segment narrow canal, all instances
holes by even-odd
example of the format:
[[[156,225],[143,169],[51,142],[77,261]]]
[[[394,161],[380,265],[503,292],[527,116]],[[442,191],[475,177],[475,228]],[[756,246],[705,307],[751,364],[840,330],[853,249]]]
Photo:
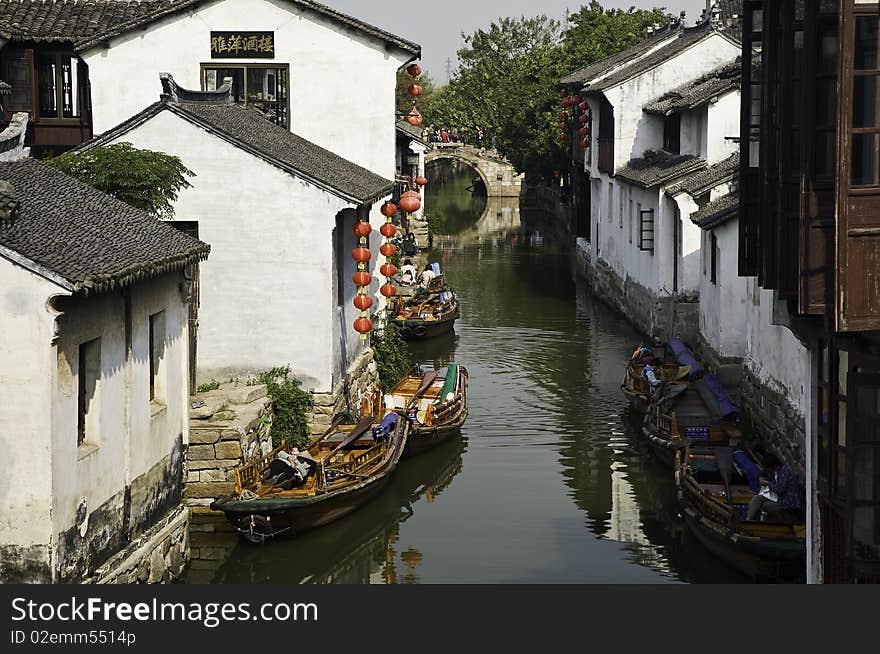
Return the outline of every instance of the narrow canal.
[[[445,216],[447,236],[436,239],[434,253],[461,299],[462,316],[452,337],[417,344],[413,356],[426,368],[442,366],[455,359],[470,371],[470,415],[461,437],[419,457],[402,462],[388,488],[376,501],[337,523],[292,540],[280,540],[259,548],[238,544],[232,534],[193,535],[196,555],[189,582],[242,583],[507,583],[733,582],[742,580],[694,541],[678,518],[671,470],[654,460],[637,435],[637,423],[619,389],[623,364],[640,337],[631,327],[572,280],[570,253],[553,241],[548,217],[521,212],[517,203],[470,196],[471,172],[449,166],[436,172],[426,200],[428,208]]]

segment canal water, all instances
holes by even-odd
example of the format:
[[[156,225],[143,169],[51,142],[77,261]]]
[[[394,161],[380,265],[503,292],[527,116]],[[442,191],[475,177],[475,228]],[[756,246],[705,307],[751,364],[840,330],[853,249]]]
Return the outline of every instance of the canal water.
[[[521,211],[517,202],[472,197],[470,170],[447,166],[433,173],[426,200],[428,210],[444,216],[448,235],[436,238],[431,259],[438,261],[461,299],[462,315],[452,336],[415,345],[414,359],[428,369],[458,361],[470,370],[470,414],[461,436],[428,453],[402,462],[386,490],[372,503],[339,522],[297,538],[255,547],[237,543],[233,534],[193,534],[195,559],[187,581],[223,583],[617,583],[734,582],[743,580],[710,555],[689,535],[678,513],[671,470],[655,460],[638,435],[638,416],[632,415],[619,388],[625,361],[641,337],[625,320],[592,297],[572,276],[571,254],[553,238],[552,218]]]

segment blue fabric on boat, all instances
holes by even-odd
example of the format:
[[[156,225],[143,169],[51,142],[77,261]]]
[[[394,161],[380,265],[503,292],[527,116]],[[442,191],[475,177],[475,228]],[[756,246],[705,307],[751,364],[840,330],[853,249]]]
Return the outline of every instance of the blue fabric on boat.
[[[738,410],[724,389],[719,377],[716,375],[704,375],[703,380],[718,401],[720,417],[728,421],[735,421],[738,415]]]
[[[732,458],[737,465],[742,471],[748,482],[749,487],[754,493],[758,493],[760,489],[759,477],[761,472],[757,465],[753,462],[745,452],[741,450],[736,450],[733,454]]]
[[[667,349],[671,351],[681,366],[690,366],[690,371],[688,378],[692,380],[700,379],[704,371],[703,366],[696,360],[691,352],[688,348],[681,340],[674,339],[667,342]]]
[[[431,263],[430,266],[434,273],[439,276],[441,273],[441,269],[439,263]]]
[[[373,428],[372,432],[375,437],[384,437],[390,435],[397,423],[398,419],[398,414],[393,412],[387,415],[380,423],[379,425]]]

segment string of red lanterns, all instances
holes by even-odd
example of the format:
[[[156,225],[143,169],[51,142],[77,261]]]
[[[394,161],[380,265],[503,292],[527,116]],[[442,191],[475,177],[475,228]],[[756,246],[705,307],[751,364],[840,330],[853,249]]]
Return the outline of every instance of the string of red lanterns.
[[[416,107],[416,98],[422,95],[423,91],[422,86],[417,83],[415,78],[417,78],[422,74],[422,70],[417,63],[411,63],[406,70],[409,75],[414,78],[413,84],[408,87],[408,93],[413,99],[413,106],[406,119],[413,127],[420,127],[423,123],[423,117]]]
[[[589,105],[585,99],[578,95],[570,95],[568,91],[564,89],[560,93],[560,104],[563,110],[574,108],[572,118],[576,117],[581,126],[578,131],[578,135],[580,138],[580,147],[585,148],[590,147],[591,139],[591,129],[592,117]],[[568,111],[563,111],[560,115],[560,128],[559,141],[563,144],[567,142],[571,130],[569,122],[570,117]]]
[[[368,247],[368,238],[373,229],[368,221],[357,220],[352,229],[359,240],[359,244],[352,252],[352,257],[357,263],[357,271],[353,276],[353,280],[358,288],[358,292],[354,300],[354,306],[361,311],[360,317],[354,321],[354,329],[361,334],[361,339],[366,341],[366,334],[372,330],[373,326],[372,322],[368,317],[368,311],[374,302],[367,292],[373,278],[367,270],[367,264],[370,260],[372,255]]]

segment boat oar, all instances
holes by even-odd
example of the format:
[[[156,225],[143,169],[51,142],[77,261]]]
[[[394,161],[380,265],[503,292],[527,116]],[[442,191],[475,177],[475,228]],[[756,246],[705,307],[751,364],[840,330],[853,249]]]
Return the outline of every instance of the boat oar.
[[[437,371],[428,371],[423,377],[420,386],[407,405],[404,411],[409,411],[417,402],[420,397],[433,383],[437,377]]]

